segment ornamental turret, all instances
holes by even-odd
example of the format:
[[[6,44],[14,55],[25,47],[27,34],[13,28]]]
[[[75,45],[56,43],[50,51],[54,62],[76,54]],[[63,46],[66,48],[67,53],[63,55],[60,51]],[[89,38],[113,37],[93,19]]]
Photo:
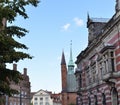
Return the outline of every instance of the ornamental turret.
[[[116,8],[115,6],[116,12],[120,11],[120,0],[116,0]]]

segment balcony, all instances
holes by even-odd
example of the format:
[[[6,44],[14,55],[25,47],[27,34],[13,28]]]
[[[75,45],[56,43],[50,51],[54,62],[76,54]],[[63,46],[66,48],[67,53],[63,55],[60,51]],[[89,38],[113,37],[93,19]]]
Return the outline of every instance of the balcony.
[[[116,79],[120,77],[120,71],[116,72],[111,72],[104,74],[103,73],[102,80],[105,81],[110,81],[114,79]]]

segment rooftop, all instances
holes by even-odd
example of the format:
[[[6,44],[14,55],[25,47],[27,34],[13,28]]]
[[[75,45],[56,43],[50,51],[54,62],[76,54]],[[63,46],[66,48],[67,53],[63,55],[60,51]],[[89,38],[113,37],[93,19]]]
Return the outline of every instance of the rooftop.
[[[107,18],[89,18],[94,22],[101,22],[106,23],[111,19]]]

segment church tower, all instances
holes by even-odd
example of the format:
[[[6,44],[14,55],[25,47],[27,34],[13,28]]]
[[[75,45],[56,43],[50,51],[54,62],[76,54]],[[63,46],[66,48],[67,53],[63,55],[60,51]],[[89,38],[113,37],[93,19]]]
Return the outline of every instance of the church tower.
[[[70,92],[75,92],[76,88],[76,80],[74,72],[74,64],[72,56],[72,42],[71,40],[70,49],[70,58],[68,63],[68,67],[67,78],[67,91]]]
[[[61,65],[61,72],[62,86],[62,92],[68,91],[67,90],[67,70],[66,63],[65,59],[64,52],[62,52]]]
[[[70,58],[68,64],[68,66],[66,66],[65,55],[64,57],[64,52],[62,52],[61,67],[61,73],[62,87],[61,95],[62,97],[62,105],[73,105],[71,104],[75,105],[76,103],[76,96],[77,98],[76,89],[76,83],[77,85],[76,80],[74,73],[74,63],[72,57],[72,43],[71,41],[70,52]]]

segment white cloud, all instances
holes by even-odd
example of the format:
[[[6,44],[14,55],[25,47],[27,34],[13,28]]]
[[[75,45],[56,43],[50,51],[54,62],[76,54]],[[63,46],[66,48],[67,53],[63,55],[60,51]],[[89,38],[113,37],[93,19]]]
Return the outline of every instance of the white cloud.
[[[79,17],[76,17],[72,20],[74,20],[77,26],[83,26],[84,25],[83,20],[78,18]]]
[[[66,24],[62,27],[63,31],[68,31],[68,30],[71,25],[72,24],[68,23]]]

